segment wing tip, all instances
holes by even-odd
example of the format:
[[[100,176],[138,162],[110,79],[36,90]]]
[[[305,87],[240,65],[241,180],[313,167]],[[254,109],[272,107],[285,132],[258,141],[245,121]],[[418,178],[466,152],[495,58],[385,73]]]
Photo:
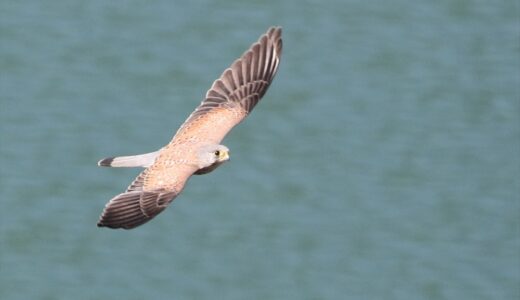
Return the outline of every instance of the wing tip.
[[[134,227],[130,227],[118,226],[105,223],[101,220],[99,220],[97,224],[96,224],[98,228],[104,228],[102,227],[113,229],[130,229]]]
[[[282,32],[283,29],[282,26],[270,26],[265,35],[270,38],[276,41],[277,40],[281,40]]]
[[[141,223],[133,224],[128,224],[124,222],[119,222],[116,220],[111,220],[110,217],[107,220],[104,211],[103,213],[96,225],[99,228],[104,228],[102,227],[113,229],[123,229],[127,230],[132,229],[146,222],[146,221]]]
[[[279,25],[275,25],[270,27],[269,27],[268,31],[268,35],[274,35],[272,34],[280,35],[281,35],[281,34],[283,27]]]

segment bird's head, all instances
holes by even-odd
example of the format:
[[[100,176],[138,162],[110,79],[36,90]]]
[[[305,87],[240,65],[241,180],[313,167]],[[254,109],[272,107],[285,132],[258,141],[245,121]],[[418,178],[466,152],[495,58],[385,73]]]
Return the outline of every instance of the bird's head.
[[[224,145],[212,144],[213,145],[208,145],[201,148],[198,153],[198,161],[199,171],[195,174],[202,174],[209,173],[217,167],[230,159],[229,153],[229,149]]]

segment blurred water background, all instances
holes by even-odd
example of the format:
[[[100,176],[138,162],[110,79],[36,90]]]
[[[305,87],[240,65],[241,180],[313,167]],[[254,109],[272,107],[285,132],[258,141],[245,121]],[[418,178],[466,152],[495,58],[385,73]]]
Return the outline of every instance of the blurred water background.
[[[315,1],[7,1],[0,2],[0,299],[520,299],[520,36],[518,1],[390,1],[386,2],[329,0]],[[155,220],[133,231],[98,229],[95,224],[107,200],[124,189],[139,171],[135,169],[104,169],[96,166],[97,160],[106,156],[147,152],[163,146],[201,99],[215,78],[271,25],[283,25],[284,50],[281,68],[268,93],[245,123],[236,128],[225,140],[233,160],[209,175],[192,178],[182,195]]]

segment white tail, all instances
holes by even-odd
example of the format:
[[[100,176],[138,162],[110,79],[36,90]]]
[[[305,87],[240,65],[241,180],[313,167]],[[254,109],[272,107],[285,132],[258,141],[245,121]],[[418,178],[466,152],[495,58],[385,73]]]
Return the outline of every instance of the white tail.
[[[159,152],[159,151],[144,154],[129,156],[110,157],[103,159],[98,162],[98,166],[113,167],[142,167],[146,168],[153,164]]]

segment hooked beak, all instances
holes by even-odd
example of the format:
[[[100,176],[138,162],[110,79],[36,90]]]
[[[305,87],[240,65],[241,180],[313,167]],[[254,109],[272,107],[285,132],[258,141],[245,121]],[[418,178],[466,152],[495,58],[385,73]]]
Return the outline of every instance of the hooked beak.
[[[220,160],[223,161],[228,161],[230,158],[229,152],[227,150],[226,152],[222,152],[220,156]]]

